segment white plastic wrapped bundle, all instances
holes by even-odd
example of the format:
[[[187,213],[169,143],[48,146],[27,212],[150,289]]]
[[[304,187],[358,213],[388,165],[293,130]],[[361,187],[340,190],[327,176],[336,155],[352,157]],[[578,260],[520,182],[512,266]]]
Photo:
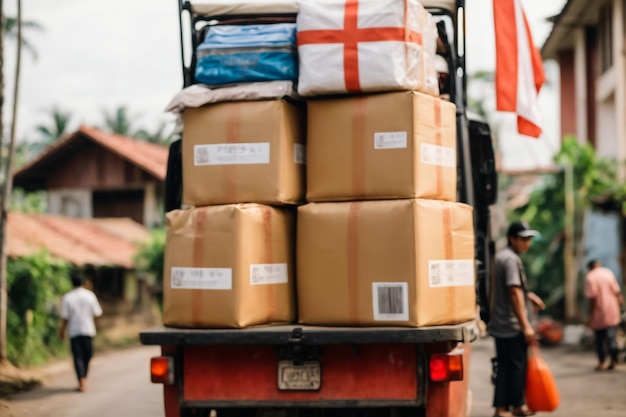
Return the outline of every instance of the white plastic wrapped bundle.
[[[415,90],[438,96],[437,76],[434,66],[434,56],[436,52],[436,28],[432,17],[417,0],[298,0],[298,50],[300,62],[299,93],[305,96],[329,94],[400,90]]]

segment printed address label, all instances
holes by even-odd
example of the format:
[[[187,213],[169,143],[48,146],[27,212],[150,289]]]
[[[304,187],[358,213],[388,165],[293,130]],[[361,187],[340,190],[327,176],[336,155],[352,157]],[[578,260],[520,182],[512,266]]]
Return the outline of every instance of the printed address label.
[[[286,263],[278,263],[274,264],[250,264],[250,285],[284,284],[288,282],[288,268]]]
[[[232,290],[232,268],[203,268],[181,267],[172,267],[171,274],[171,289],[190,289],[213,290]]]
[[[457,162],[456,153],[454,148],[428,144],[421,144],[421,162],[424,164],[434,165],[446,167],[456,167]]]
[[[270,143],[240,143],[232,144],[229,143],[225,144],[216,144],[194,145],[194,166],[225,165],[267,164],[270,163]]]
[[[431,288],[466,286],[474,286],[475,278],[475,264],[474,260],[431,260],[429,263],[429,284]]]
[[[374,134],[374,145],[375,149],[396,149],[407,148],[407,131],[401,131],[399,132],[378,132]]]

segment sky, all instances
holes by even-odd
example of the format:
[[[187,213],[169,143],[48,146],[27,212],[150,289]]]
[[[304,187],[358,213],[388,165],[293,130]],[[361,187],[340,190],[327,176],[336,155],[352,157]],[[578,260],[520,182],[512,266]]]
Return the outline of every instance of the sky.
[[[162,120],[173,124],[174,117],[164,112],[165,106],[182,87],[177,0],[22,0],[23,19],[38,22],[44,29],[29,31],[24,34],[37,50],[37,60],[27,52],[23,52],[19,102],[18,139],[37,140],[36,125],[52,125],[51,109],[55,106],[72,114],[71,131],[81,124],[103,125],[103,111],[111,112],[119,106],[127,106],[136,126],[155,131]],[[536,140],[516,136],[513,116],[500,114],[497,119],[500,144],[506,166],[509,170],[549,166],[552,154],[558,146],[558,89],[544,88],[540,97],[545,121],[543,138]],[[467,0],[467,66],[469,74],[481,70],[493,71],[495,60],[493,32],[492,0]],[[559,13],[566,0],[522,0],[537,45],[542,45],[552,27],[545,18]],[[5,113],[9,110],[14,66],[14,45],[7,41],[5,64],[7,102]],[[5,15],[15,16],[15,5],[10,1],[4,1]],[[554,78],[559,72],[547,67],[548,76]]]

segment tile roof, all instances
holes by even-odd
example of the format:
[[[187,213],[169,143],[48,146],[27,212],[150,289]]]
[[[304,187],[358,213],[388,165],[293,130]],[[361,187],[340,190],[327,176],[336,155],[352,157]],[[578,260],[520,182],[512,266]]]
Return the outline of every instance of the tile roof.
[[[85,126],[81,126],[77,131],[65,137],[49,147],[35,159],[17,170],[14,175],[19,176],[31,170],[39,167],[53,156],[58,157],[63,154],[75,144],[82,140],[88,139],[101,145],[117,155],[147,172],[159,180],[164,181],[167,167],[168,151],[167,147],[116,134],[104,132],[95,128]]]
[[[167,165],[168,151],[167,147],[115,134],[103,132],[97,129],[85,126],[81,126],[78,131],[86,135],[95,141],[106,147],[123,158],[143,169],[161,180],[165,180],[165,177]]]
[[[91,265],[96,266],[119,266],[129,269],[133,269],[133,258],[138,250],[137,242],[147,241],[150,237],[149,231],[142,225],[128,218],[80,219],[49,215],[35,215],[18,212],[9,212],[7,226],[7,255],[11,257],[25,256],[36,253],[42,249],[77,266]]]

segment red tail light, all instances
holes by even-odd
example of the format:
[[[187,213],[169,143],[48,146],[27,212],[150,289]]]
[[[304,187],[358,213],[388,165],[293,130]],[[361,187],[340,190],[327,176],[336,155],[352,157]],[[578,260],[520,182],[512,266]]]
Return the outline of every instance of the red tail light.
[[[447,354],[431,354],[429,364],[430,381],[437,382],[458,381],[463,380],[463,358],[462,351],[457,351]]]
[[[160,356],[151,358],[150,368],[151,376],[151,381],[154,383],[159,383],[166,384],[170,385],[174,383],[174,362],[172,357],[166,356]]]

